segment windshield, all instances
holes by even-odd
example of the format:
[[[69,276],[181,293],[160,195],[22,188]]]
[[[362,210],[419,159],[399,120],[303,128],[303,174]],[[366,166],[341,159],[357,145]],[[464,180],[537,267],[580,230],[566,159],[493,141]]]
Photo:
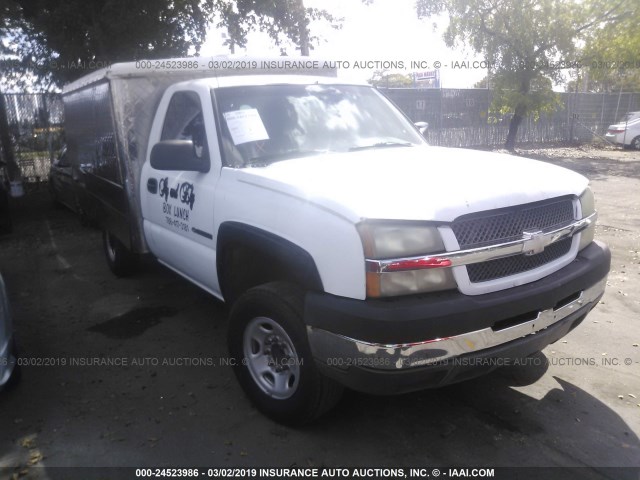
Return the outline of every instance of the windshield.
[[[267,85],[217,88],[213,92],[221,129],[221,145],[226,165],[236,167],[267,165],[276,161],[331,152],[343,152],[379,148],[404,148],[426,144],[424,140],[411,123],[385,98],[373,88],[364,86],[324,85],[314,84],[310,85]]]

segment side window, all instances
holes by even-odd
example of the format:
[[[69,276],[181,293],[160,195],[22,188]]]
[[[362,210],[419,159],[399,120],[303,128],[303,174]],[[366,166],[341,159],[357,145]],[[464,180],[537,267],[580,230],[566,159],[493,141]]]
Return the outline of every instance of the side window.
[[[97,144],[97,154],[96,171],[100,171],[102,177],[115,181],[120,184],[120,177],[118,169],[115,138],[113,134],[109,132],[109,134],[99,137]]]
[[[116,140],[113,132],[114,126],[108,83],[103,83],[93,88],[91,92],[93,99],[93,121],[90,125],[93,131],[94,145],[93,144],[94,152],[90,162],[95,168],[94,173],[97,176],[122,186],[122,178],[116,150]]]
[[[185,91],[173,93],[168,107],[162,131],[161,140],[189,140],[193,142],[194,152],[197,158],[208,159],[208,152],[205,127],[203,119],[202,107],[199,96],[195,92]]]

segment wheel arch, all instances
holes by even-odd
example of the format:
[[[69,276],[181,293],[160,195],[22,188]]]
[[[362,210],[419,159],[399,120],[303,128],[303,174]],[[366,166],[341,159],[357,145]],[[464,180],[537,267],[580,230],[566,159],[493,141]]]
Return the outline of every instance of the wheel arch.
[[[313,257],[305,249],[282,237],[257,227],[237,222],[229,221],[220,225],[217,237],[216,267],[221,292],[225,301],[231,303],[241,294],[248,289],[264,283],[275,281],[285,281],[293,283],[307,290],[324,291],[323,283]]]

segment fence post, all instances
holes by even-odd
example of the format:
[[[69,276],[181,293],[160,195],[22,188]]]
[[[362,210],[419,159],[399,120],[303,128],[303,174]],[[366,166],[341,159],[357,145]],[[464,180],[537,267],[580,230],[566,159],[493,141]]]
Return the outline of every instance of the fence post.
[[[47,146],[49,154],[49,165],[52,165],[54,160],[53,139],[53,134],[51,130],[51,114],[50,109],[49,94],[44,94],[43,99],[44,108],[47,113],[47,120],[46,124],[47,132]]]
[[[569,143],[573,143],[574,134],[575,112],[576,95],[574,92],[572,107],[573,105],[573,111],[570,112],[570,120],[569,139]],[[571,98],[571,94],[570,93],[569,98]]]
[[[601,112],[599,126],[599,133],[606,133],[603,131],[605,127],[603,126],[604,121],[604,117],[605,97],[606,95],[603,91],[602,97]]]
[[[621,84],[620,89],[618,94],[618,98],[616,108],[614,121],[617,122],[618,120],[619,109],[622,87],[622,85]]]

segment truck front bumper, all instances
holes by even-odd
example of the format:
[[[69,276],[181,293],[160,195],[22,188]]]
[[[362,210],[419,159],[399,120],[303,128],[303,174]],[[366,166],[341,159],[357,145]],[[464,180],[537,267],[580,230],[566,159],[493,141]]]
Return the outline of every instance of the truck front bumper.
[[[604,244],[594,242],[582,251],[572,263],[551,275],[530,284],[479,296],[469,296],[453,291],[386,300],[356,300],[315,293],[307,294],[305,309],[308,337],[314,359],[324,373],[350,388],[368,393],[393,394],[450,384],[483,374],[539,351],[561,338],[580,323],[603,295],[610,264],[610,252]]]

